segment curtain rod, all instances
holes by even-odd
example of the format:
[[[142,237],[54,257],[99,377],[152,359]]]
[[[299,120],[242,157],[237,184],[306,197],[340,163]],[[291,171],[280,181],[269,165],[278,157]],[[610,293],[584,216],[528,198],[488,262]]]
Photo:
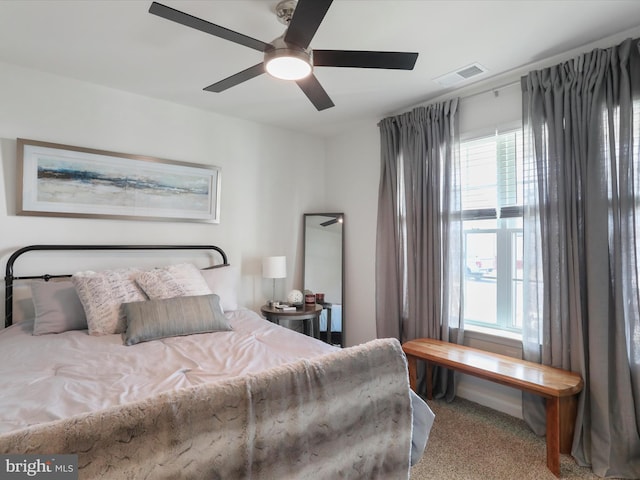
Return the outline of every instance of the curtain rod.
[[[493,92],[497,97],[497,93],[501,90],[520,84],[521,82],[520,80],[516,80],[508,83],[502,84],[498,86],[490,88],[477,92],[466,95],[459,97],[462,99],[466,99],[471,98]]]
[[[543,60],[533,62],[501,74],[501,76],[505,76],[518,75],[519,78],[526,74],[528,71],[543,68],[547,66],[569,60],[578,56],[591,49],[598,48],[607,48],[613,44],[622,42],[625,38],[637,38],[639,27],[636,26],[618,33],[575,48],[563,53],[558,54]],[[441,101],[455,97],[455,90],[449,92],[417,103],[406,107],[392,115],[398,115],[414,108],[432,103]],[[461,99],[466,99],[488,93],[497,91],[514,85],[520,83],[520,79],[514,81],[478,92],[458,97]]]
[[[393,116],[400,115],[405,112],[409,111],[414,108],[427,105],[436,102],[440,102],[445,100],[449,100],[456,97],[455,90],[451,91],[432,98],[407,107],[389,116]],[[521,80],[520,79],[509,82],[477,92],[457,97],[462,100],[471,98],[492,92],[497,92],[506,88],[520,84]]]

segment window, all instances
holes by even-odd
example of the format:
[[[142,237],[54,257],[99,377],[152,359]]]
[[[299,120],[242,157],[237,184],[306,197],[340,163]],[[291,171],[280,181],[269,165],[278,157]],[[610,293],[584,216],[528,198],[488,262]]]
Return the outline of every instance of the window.
[[[481,327],[495,329],[496,333],[520,333],[522,326],[522,305],[523,299],[522,278],[523,255],[522,240],[522,189],[518,182],[522,180],[522,133],[520,129],[498,132],[493,135],[468,140],[461,143],[461,175],[464,243],[463,247],[464,283],[464,314],[466,328]]]

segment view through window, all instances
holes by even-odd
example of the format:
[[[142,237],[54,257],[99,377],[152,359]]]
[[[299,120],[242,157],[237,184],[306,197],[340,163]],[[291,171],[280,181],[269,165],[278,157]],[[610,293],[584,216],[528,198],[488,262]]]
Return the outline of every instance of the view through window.
[[[477,326],[496,329],[496,333],[503,332],[521,333],[523,296],[522,281],[523,277],[522,218],[522,131],[518,130],[498,132],[491,136],[471,139],[461,143],[461,173],[464,240],[464,308],[465,326],[470,327]]]

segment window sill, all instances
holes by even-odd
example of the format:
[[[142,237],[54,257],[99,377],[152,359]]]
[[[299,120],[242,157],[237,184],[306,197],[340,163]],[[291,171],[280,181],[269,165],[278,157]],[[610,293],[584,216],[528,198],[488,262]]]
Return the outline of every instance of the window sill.
[[[522,348],[522,335],[517,333],[510,332],[502,330],[498,331],[494,329],[473,325],[465,325],[464,334],[465,344],[469,343],[466,339],[484,342],[489,342],[493,344],[501,345],[510,348],[521,350]]]

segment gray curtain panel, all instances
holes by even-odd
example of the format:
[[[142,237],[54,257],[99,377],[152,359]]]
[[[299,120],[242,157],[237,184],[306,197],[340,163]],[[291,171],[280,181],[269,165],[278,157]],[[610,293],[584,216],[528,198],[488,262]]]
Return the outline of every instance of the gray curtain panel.
[[[379,124],[381,139],[381,159],[376,252],[376,313],[377,337],[397,337],[402,342],[416,338],[427,337],[460,343],[462,339],[463,322],[461,313],[462,241],[458,115],[458,99],[418,108],[400,115],[383,119]],[[446,390],[452,395],[453,389],[446,387],[443,375],[439,392]]]
[[[525,145],[524,277],[525,307],[523,340],[525,359],[579,372],[586,382],[580,398],[572,454],[581,465],[591,465],[597,475],[640,479],[640,314],[638,257],[640,253],[640,85],[640,53],[638,40],[629,39],[615,47],[595,50],[553,67],[532,72],[522,78]],[[524,417],[534,430],[544,434],[544,414],[534,399],[525,396]]]

